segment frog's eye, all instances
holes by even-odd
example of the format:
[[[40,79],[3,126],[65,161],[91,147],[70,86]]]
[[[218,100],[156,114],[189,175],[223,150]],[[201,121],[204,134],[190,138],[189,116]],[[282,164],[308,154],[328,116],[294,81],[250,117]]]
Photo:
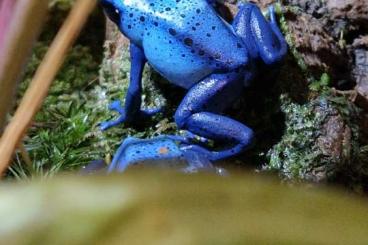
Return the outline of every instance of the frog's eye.
[[[110,2],[106,1],[102,1],[101,3],[105,11],[105,12],[110,19],[117,24],[120,22],[120,15],[121,11],[112,4]]]

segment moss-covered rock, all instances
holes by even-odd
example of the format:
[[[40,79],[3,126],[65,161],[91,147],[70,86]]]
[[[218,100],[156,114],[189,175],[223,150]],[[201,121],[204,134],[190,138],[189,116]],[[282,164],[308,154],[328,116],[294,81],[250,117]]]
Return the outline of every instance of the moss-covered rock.
[[[358,126],[359,112],[356,106],[342,97],[337,97],[330,94],[319,96],[302,105],[293,102],[287,97],[282,97],[282,109],[286,116],[286,129],[281,141],[274,146],[268,153],[269,161],[263,168],[267,170],[276,170],[285,179],[296,181],[331,182],[343,183],[357,190],[362,190],[367,191],[366,181],[368,176],[367,153],[364,146],[361,146],[361,139]]]

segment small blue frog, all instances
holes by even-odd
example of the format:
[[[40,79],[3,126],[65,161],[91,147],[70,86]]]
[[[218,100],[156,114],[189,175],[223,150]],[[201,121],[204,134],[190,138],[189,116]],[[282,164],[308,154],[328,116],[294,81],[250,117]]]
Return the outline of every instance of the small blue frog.
[[[242,93],[243,89],[255,78],[258,72],[264,72],[266,67],[275,67],[281,62],[287,51],[287,44],[277,24],[274,7],[269,8],[270,21],[266,20],[257,6],[249,3],[239,5],[239,11],[231,25],[218,15],[214,7],[216,1],[206,0],[100,0],[105,12],[125,36],[130,39],[131,69],[130,85],[127,93],[124,108],[118,100],[110,104],[110,109],[119,112],[120,116],[117,120],[102,123],[100,127],[104,130],[125,122],[135,122],[159,113],[160,109],[141,109],[142,75],[143,67],[147,61],[156,71],[173,84],[188,90],[174,116],[178,128],[188,131],[187,136],[163,136],[147,140],[129,139],[124,142],[118,151],[110,167],[110,171],[117,170],[122,171],[131,163],[130,159],[152,160],[171,156],[177,158],[184,157],[190,164],[190,169],[209,167],[211,162],[233,156],[244,151],[251,145],[254,135],[253,131],[245,125],[222,114]],[[217,151],[211,151],[204,146],[208,139],[227,143],[230,147]],[[169,154],[170,148],[175,154]]]

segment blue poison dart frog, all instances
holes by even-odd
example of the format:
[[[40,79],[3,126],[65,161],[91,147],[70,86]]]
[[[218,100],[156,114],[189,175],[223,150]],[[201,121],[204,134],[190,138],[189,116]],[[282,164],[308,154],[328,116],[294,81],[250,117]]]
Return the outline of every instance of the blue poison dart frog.
[[[250,3],[239,4],[239,10],[232,23],[228,23],[218,15],[214,7],[216,1],[204,0],[99,0],[106,14],[130,41],[131,69],[130,83],[124,106],[117,100],[108,107],[121,115],[117,120],[100,123],[102,131],[125,122],[133,123],[158,113],[160,109],[141,109],[142,75],[143,67],[148,62],[151,67],[171,83],[188,90],[174,116],[175,122],[179,128],[188,132],[185,136],[164,135],[150,139],[141,139],[129,138],[124,141],[115,155],[109,171],[123,171],[127,166],[143,162],[172,164],[185,161],[185,171],[196,171],[202,169],[213,169],[211,162],[228,158],[243,152],[252,144],[254,134],[251,128],[223,114],[223,111],[241,96],[243,89],[254,79],[262,66],[262,73],[265,68],[275,67],[281,62],[287,51],[287,44],[277,24],[274,7],[269,7],[269,20],[266,20],[257,6]],[[207,140],[226,142],[227,147],[220,150],[209,150],[206,146]]]

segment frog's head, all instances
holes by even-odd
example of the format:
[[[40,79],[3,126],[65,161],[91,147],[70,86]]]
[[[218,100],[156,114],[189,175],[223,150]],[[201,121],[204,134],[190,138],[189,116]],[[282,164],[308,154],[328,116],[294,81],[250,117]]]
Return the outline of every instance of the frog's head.
[[[107,15],[112,21],[118,25],[120,24],[123,8],[123,1],[121,0],[100,0],[100,3],[104,9],[104,10]]]

